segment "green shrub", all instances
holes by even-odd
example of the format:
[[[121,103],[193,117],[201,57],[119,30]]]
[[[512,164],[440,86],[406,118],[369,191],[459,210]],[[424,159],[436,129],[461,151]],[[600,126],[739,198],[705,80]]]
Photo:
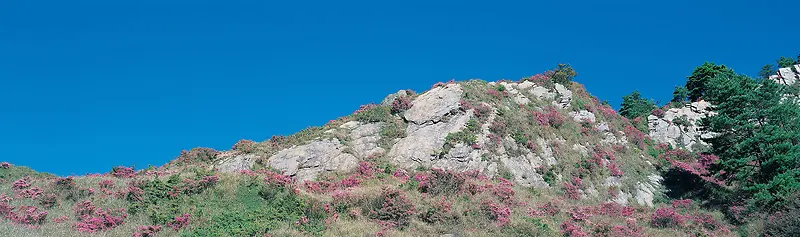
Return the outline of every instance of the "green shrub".
[[[360,122],[368,123],[377,122],[386,122],[390,121],[392,115],[390,106],[376,105],[366,106],[364,107],[353,115],[356,120]]]
[[[312,212],[307,200],[303,200],[289,188],[269,185],[257,182],[244,182],[239,184],[236,194],[236,200],[216,200],[208,203],[214,206],[202,208],[211,211],[202,214],[208,219],[208,223],[198,226],[190,231],[183,232],[181,236],[261,236],[281,226],[294,225],[301,230],[313,233],[317,233],[324,230],[323,215],[316,212]]]
[[[468,130],[460,131],[455,133],[451,133],[446,136],[445,141],[442,152],[443,154],[447,154],[456,144],[462,143],[468,145],[472,145],[477,143],[477,136],[472,132]]]

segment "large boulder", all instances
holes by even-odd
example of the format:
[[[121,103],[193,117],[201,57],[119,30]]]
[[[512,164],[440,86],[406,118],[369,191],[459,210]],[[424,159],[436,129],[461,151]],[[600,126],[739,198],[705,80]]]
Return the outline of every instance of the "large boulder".
[[[438,122],[446,115],[459,108],[460,104],[461,96],[463,92],[460,84],[451,83],[444,86],[438,86],[420,95],[412,101],[413,104],[411,108],[404,112],[403,117],[409,122],[419,125],[429,123],[434,123]]]
[[[299,181],[304,181],[313,180],[319,175],[323,173],[336,171],[345,172],[354,170],[358,165],[358,160],[355,156],[343,152],[344,146],[336,139],[327,139],[314,141],[307,145],[297,146],[287,149],[281,151],[269,158],[268,165],[273,168],[280,170],[284,175],[293,176]]]

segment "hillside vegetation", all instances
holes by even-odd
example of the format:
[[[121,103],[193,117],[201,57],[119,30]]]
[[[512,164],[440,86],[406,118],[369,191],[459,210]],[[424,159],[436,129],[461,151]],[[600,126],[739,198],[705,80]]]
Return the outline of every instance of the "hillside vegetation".
[[[798,233],[799,131],[796,85],[781,84],[769,79],[755,80],[718,65],[704,64],[690,78],[686,88],[676,90],[676,99],[667,107],[660,107],[637,92],[626,97],[620,114],[573,80],[579,73],[563,63],[552,70],[516,81],[487,82],[479,80],[439,83],[423,94],[405,89],[389,96],[380,104],[365,105],[352,114],[289,136],[276,136],[264,142],[241,140],[226,152],[202,147],[186,151],[166,165],[139,170],[129,167],[113,167],[108,173],[69,177],[59,177],[7,163],[0,164],[0,235],[7,236],[626,236],[792,236]],[[700,119],[675,117],[677,107],[690,106],[700,100],[708,100],[713,113]],[[679,128],[677,136],[661,136],[660,122]],[[715,136],[682,132],[695,129]]]

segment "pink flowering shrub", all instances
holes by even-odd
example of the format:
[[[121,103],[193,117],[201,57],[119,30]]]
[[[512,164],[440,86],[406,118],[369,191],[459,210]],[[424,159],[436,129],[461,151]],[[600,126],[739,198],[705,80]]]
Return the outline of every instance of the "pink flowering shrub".
[[[611,106],[607,105],[600,105],[599,108],[601,112],[602,115],[606,118],[614,118],[618,117],[618,115],[617,111],[612,108]]]
[[[181,153],[173,162],[177,162],[179,164],[187,164],[197,162],[205,162],[205,163],[213,161],[219,153],[219,152],[214,149],[210,148],[198,147],[199,148],[194,148],[188,151],[184,150]]]
[[[594,213],[601,215],[613,217],[629,217],[633,215],[635,211],[633,207],[623,206],[617,203],[613,202],[602,203],[594,212]]]
[[[393,176],[405,182],[406,181],[410,180],[410,177],[407,171],[403,169],[398,169],[394,172]]]
[[[364,161],[359,163],[359,166],[357,172],[361,175],[368,178],[374,176],[377,172],[377,168],[375,164],[371,162]]]
[[[115,184],[113,180],[103,180],[98,183],[98,184],[100,188],[109,189],[113,189]]]
[[[373,201],[372,207],[369,213],[369,217],[384,223],[389,226],[402,228],[408,226],[412,217],[416,214],[416,209],[414,205],[406,196],[402,191],[391,189],[384,189],[380,197]]]
[[[30,177],[26,177],[15,181],[12,185],[12,189],[16,189],[19,190],[27,188],[31,186],[30,182],[29,184]]]
[[[675,208],[690,208],[693,202],[691,199],[682,199],[680,200],[673,200],[672,203],[672,207]]]
[[[342,188],[348,188],[355,187],[359,186],[361,182],[358,177],[359,176],[354,174],[345,178],[340,181],[338,186]]]
[[[48,213],[47,211],[39,211],[36,206],[20,206],[17,212],[9,212],[4,215],[6,218],[15,223],[26,225],[39,225],[43,224],[46,220]]]
[[[420,219],[428,223],[435,224],[439,224],[444,223],[444,224],[456,222],[460,216],[456,213],[453,212],[452,202],[447,201],[444,197],[441,201],[436,202],[429,208],[425,212],[421,212],[419,215]]]
[[[123,166],[113,167],[111,174],[115,177],[120,178],[132,178],[136,175],[136,171],[132,168]]]
[[[530,207],[528,215],[532,217],[550,217],[554,216],[559,213],[560,213],[561,208],[559,204],[555,201],[552,201],[538,205],[535,209]]]
[[[487,95],[488,94],[496,99],[501,100],[507,96],[508,96],[508,92],[504,90],[502,91],[493,88],[489,88],[487,91]]]
[[[251,153],[255,152],[257,145],[257,143],[251,140],[244,139],[240,139],[237,143],[233,145],[232,149],[236,151],[238,151],[246,153]]]
[[[559,127],[563,125],[566,119],[556,108],[552,106],[548,106],[544,112],[533,111],[533,115],[534,119],[541,125],[544,126]]]
[[[490,219],[496,221],[498,226],[502,227],[507,225],[511,221],[511,217],[512,211],[509,207],[502,204],[498,204],[491,201],[487,201],[483,203],[483,210]]]
[[[552,73],[540,73],[538,74],[537,74],[528,78],[523,78],[522,81],[526,81],[524,80],[530,81],[538,85],[543,86],[547,84],[547,83],[551,81],[550,74]]]
[[[576,207],[569,211],[568,212],[573,220],[576,221],[586,221],[591,217],[593,216],[591,208]]]
[[[573,177],[572,182],[566,182],[562,185],[564,185],[564,192],[565,194],[569,199],[578,200],[581,198],[582,194],[581,189],[582,183],[582,179],[578,177]]]
[[[492,189],[492,193],[500,199],[504,203],[510,205],[515,202],[515,192],[513,189],[514,184],[510,181],[503,178],[498,179],[502,182],[498,185],[494,185]]]
[[[270,171],[264,171],[263,173],[266,175],[265,180],[266,184],[281,186],[286,187],[290,186],[293,182],[292,178],[288,176],[285,176],[281,174]]]
[[[624,174],[624,173],[619,167],[616,162],[611,162],[608,167],[610,171],[612,176],[619,177],[623,176]]]
[[[461,190],[466,181],[464,174],[448,170],[445,170],[436,168],[431,170],[430,176],[423,174],[419,174],[415,175],[415,179],[419,182],[419,191],[425,193],[436,195],[443,194],[456,194]]]
[[[305,189],[311,192],[316,193],[326,193],[335,190],[337,185],[335,183],[327,181],[305,181],[304,184]]]
[[[4,169],[8,169],[12,167],[13,165],[7,162],[1,162],[0,164],[0,168]]]
[[[123,209],[115,210],[107,209],[109,210],[104,210],[100,208],[96,208],[92,214],[81,215],[77,218],[81,221],[75,224],[75,229],[81,232],[93,233],[99,231],[103,231],[112,229],[117,227],[123,224],[125,219],[128,215]]]
[[[19,193],[19,195],[24,198],[36,199],[40,197],[44,194],[44,190],[38,187],[39,186],[34,186],[33,188],[22,190]]]
[[[134,233],[134,237],[155,237],[157,233],[161,231],[162,227],[163,226],[154,225],[152,226],[139,226],[137,229],[138,231]]]
[[[465,111],[467,111],[471,109],[473,110],[473,115],[478,118],[481,119],[481,118],[485,118],[493,112],[493,110],[491,106],[485,103],[481,102],[476,105],[472,103],[465,100],[461,100],[460,103],[460,110]]]
[[[190,224],[191,215],[187,213],[184,214],[180,216],[176,216],[173,221],[168,222],[168,226],[177,231],[186,227]]]
[[[392,113],[399,113],[409,109],[413,106],[413,104],[409,96],[401,96],[396,98],[392,101],[391,108]]]
[[[628,218],[626,221],[626,225],[618,225],[614,227],[612,233],[610,233],[610,236],[619,237],[645,237],[645,232],[644,227],[637,226],[636,219]]]
[[[660,118],[663,118],[665,114],[665,111],[661,109],[657,109],[653,110],[651,114]]]
[[[646,135],[641,131],[635,127],[630,125],[629,125],[625,127],[624,132],[630,140],[633,143],[643,150],[645,149],[647,144],[646,143],[647,135]]]
[[[686,217],[678,213],[675,209],[671,208],[659,208],[651,217],[651,225],[658,228],[671,228],[683,226],[686,222]]]
[[[586,237],[590,236],[583,230],[583,227],[572,220],[565,220],[561,225],[561,232],[564,236],[569,237]]]
[[[183,180],[183,187],[179,188],[180,187],[175,187],[174,193],[175,192],[174,196],[181,192],[188,194],[198,194],[211,187],[215,185],[219,182],[219,176],[215,175],[206,175],[201,179],[197,180],[191,179],[187,179]]]

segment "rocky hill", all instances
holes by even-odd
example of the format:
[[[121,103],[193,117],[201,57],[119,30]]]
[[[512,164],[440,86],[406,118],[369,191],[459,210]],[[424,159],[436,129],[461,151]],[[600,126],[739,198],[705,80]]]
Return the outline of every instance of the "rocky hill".
[[[405,89],[386,97],[381,104],[364,105],[352,115],[288,136],[276,136],[264,142],[238,141],[229,152],[202,148],[186,151],[167,165],[140,170],[117,166],[110,173],[75,177],[57,177],[4,163],[0,169],[0,213],[3,217],[0,235],[11,236],[395,236],[661,236],[732,235],[731,227],[717,211],[703,209],[691,200],[672,200],[666,197],[661,174],[668,166],[661,157],[672,149],[659,143],[693,148],[703,134],[694,126],[709,105],[698,102],[650,118],[650,137],[571,79],[575,74],[571,68],[563,67],[517,81],[488,82],[480,80],[440,83],[421,94]],[[675,125],[675,120],[686,115],[688,123]]]

